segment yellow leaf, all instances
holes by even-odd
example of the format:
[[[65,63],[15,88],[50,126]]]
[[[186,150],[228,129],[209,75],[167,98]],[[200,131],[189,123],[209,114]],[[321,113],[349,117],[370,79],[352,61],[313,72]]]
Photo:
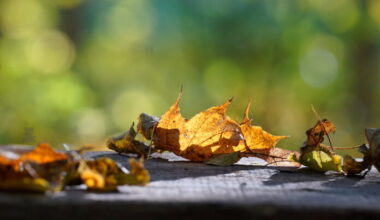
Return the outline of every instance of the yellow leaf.
[[[299,162],[309,168],[320,172],[333,171],[341,172],[342,171],[342,167],[341,166],[342,160],[341,156],[337,155],[330,155],[323,151],[315,150],[317,151],[312,151],[301,155]]]
[[[116,162],[109,158],[96,158],[98,159],[87,161],[81,161],[81,166],[79,169],[80,176],[83,182],[90,190],[101,191],[113,191],[117,190],[117,186],[122,185],[143,185],[147,184],[150,180],[149,173],[144,167],[142,161],[138,162],[133,159],[129,160],[130,166],[131,166],[130,173],[124,173],[123,169]]]
[[[193,161],[206,161],[216,154],[222,154],[235,152],[232,146],[237,146],[243,138],[239,125],[234,121],[224,114],[225,113],[232,100],[230,100],[220,106],[212,107],[196,115],[187,121],[180,113],[179,102],[181,98],[181,93],[175,102],[170,108],[161,118],[154,130],[153,141],[155,148],[162,150],[167,150],[173,152],[178,155]]]
[[[249,115],[250,104],[248,104],[245,111],[243,121],[240,125],[241,130],[245,140],[240,142],[240,143],[235,149],[241,152],[241,156],[252,156],[260,158],[266,161],[271,164],[278,164],[284,166],[300,167],[300,163],[289,163],[288,158],[289,154],[296,153],[292,151],[279,148],[275,148],[276,145],[280,140],[288,138],[288,136],[275,136],[265,131],[259,126],[252,126],[248,115]]]

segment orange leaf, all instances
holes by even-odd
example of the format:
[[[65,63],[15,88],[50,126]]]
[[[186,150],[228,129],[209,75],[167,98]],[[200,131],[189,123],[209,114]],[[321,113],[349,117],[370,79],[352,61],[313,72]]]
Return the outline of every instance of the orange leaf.
[[[280,140],[288,138],[288,136],[275,136],[263,130],[262,127],[258,126],[253,126],[251,125],[251,121],[248,116],[250,107],[249,103],[245,111],[244,116],[243,122],[240,125],[241,129],[245,138],[245,141],[250,150],[261,149],[266,149],[274,147]]]
[[[179,104],[182,94],[180,94],[175,102],[165,114],[161,118],[154,131],[153,140],[155,147],[161,150],[166,150],[171,151],[178,155],[193,161],[204,161],[216,154],[230,153],[234,151],[232,147],[238,145],[243,138],[241,134],[240,126],[234,121],[224,114],[225,113],[232,100],[230,100],[220,106],[212,107],[204,111],[199,113],[190,119],[186,119],[180,114]]]
[[[35,149],[14,147],[8,148],[4,148],[0,150],[0,183],[0,189],[13,190],[17,190],[36,191],[40,192],[50,190],[61,190],[64,175],[68,169],[67,163],[69,158],[66,154],[54,151],[48,144],[39,144]]]
[[[28,153],[21,155],[20,159],[18,160],[23,161],[29,160],[40,164],[53,162],[63,160],[67,160],[68,156],[64,153],[57,152],[52,149],[49,144],[45,143],[43,143],[38,145],[35,149]]]
[[[240,142],[238,147],[242,154],[240,155],[248,157],[251,156],[260,158],[266,161],[271,164],[275,164],[279,162],[282,162],[288,161],[288,157],[293,151],[286,150],[279,148],[275,148],[276,145],[280,140],[288,138],[288,136],[275,136],[265,131],[259,126],[252,126],[248,114],[249,116],[250,102],[246,108],[244,115],[243,121],[240,125],[245,141]],[[299,166],[299,163],[287,162],[285,165],[288,166]]]

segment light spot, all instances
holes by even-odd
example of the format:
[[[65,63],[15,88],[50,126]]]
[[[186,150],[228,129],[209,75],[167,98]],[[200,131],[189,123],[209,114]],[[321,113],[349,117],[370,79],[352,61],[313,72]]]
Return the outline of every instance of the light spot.
[[[19,38],[30,37],[38,33],[45,28],[53,26],[56,20],[55,10],[49,8],[40,1],[30,0],[9,0],[7,1],[0,2],[0,26],[4,34],[15,38]]]
[[[311,50],[307,52],[300,62],[299,68],[301,77],[306,83],[312,87],[323,88],[331,84],[335,79],[337,75],[338,68],[338,64],[336,59],[334,55],[329,51],[321,48],[317,48]]]
[[[129,1],[121,1],[114,7],[109,11],[105,20],[105,24],[100,26],[103,27],[97,31],[102,32],[98,35],[105,38],[101,42],[108,47],[120,49],[120,48],[129,47],[137,43],[144,42],[151,32],[153,28],[153,15],[154,11],[151,9],[150,5],[147,1],[143,0],[133,0]]]
[[[372,0],[368,2],[368,12],[371,18],[379,25],[380,25],[380,1],[376,0]]]
[[[43,73],[57,73],[62,72],[69,69],[74,61],[75,55],[75,51],[74,46],[68,37],[64,33],[54,30],[44,32],[38,36],[30,42],[26,49],[26,55],[28,63],[34,68],[39,71]]]

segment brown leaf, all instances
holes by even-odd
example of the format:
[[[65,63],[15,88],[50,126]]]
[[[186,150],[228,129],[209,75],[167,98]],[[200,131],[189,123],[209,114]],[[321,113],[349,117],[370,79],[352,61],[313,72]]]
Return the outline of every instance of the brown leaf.
[[[342,168],[345,174],[349,176],[353,176],[352,175],[358,174],[367,169],[372,165],[372,160],[369,149],[366,144],[362,145],[361,145],[358,150],[359,152],[363,153],[364,156],[363,161],[358,162],[353,158],[351,156],[347,155],[344,157],[343,162]]]
[[[336,128],[334,124],[330,121],[327,119],[321,119],[323,120],[318,120],[315,126],[306,131],[307,139],[306,143],[304,144],[307,146],[317,146],[324,141],[324,136],[329,134],[335,132]]]
[[[334,124],[327,119],[318,120],[316,124],[311,128],[306,131],[307,139],[303,144],[300,149],[301,153],[299,156],[290,156],[293,160],[302,164],[315,171],[319,172],[334,171],[341,172],[342,170],[341,164],[342,158],[338,155],[334,153],[331,146],[327,146],[322,144],[324,140],[324,136],[327,136],[330,132],[335,132],[336,128]]]
[[[372,160],[373,165],[376,167],[379,172],[380,172],[380,128],[367,128],[366,130],[365,128],[365,133],[367,140],[369,144],[370,157]]]
[[[108,139],[106,144],[108,148],[115,151],[119,153],[133,153],[138,155],[141,156],[147,155],[149,151],[149,146],[145,145],[144,143],[137,140],[135,140],[137,133],[134,129],[134,124],[132,124],[129,130],[121,135],[120,136],[112,137]]]
[[[373,164],[380,173],[380,128],[365,128],[365,134],[368,144],[361,145],[358,150],[360,152],[364,155],[363,159],[360,163],[350,156],[346,155],[343,164],[343,168],[344,172],[348,175],[353,175],[358,174],[367,169],[369,170]]]

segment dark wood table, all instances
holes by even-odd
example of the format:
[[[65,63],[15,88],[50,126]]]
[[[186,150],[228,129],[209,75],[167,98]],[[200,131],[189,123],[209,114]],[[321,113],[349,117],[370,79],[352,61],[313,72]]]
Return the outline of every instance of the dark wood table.
[[[183,219],[233,219],[244,218],[267,219],[282,218],[323,220],[328,219],[380,219],[380,174],[374,169],[364,178],[349,178],[335,173],[319,174],[306,169],[292,170],[263,166],[261,161],[253,158],[241,160],[237,165],[226,167],[221,167],[189,162],[169,153],[165,153],[159,158],[152,158],[146,161],[145,165],[151,173],[151,183],[146,187],[132,186],[125,186],[119,187],[119,192],[105,193],[96,193],[83,191],[80,187],[75,187],[56,194],[47,195],[0,193],[0,219],[22,218],[27,219],[131,219],[135,220],[144,219],[166,219],[170,218]],[[99,157],[104,156],[111,157],[128,168],[127,161],[128,157],[111,152],[91,152],[86,157]]]

